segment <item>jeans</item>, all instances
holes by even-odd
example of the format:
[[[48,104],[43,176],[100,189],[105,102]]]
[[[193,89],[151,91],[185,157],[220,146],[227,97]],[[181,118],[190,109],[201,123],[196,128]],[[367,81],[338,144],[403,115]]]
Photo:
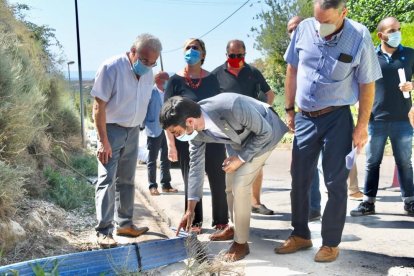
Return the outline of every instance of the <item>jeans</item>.
[[[157,163],[158,154],[161,150],[160,165],[160,170],[161,172],[160,177],[160,181],[162,188],[166,189],[171,188],[170,162],[168,158],[168,149],[164,132],[163,132],[157,137],[147,137],[147,148],[149,151],[147,165],[148,180],[149,184],[149,189],[154,188],[158,188],[158,185],[156,181]]]
[[[134,182],[138,152],[139,127],[128,128],[113,124],[107,124],[107,134],[112,150],[112,155],[107,164],[102,164],[98,159],[98,181],[96,185],[95,201],[98,224],[95,228],[97,232],[106,235],[112,233],[114,216],[117,223],[121,228],[132,224],[134,202],[135,186]]]
[[[396,163],[400,181],[401,194],[403,199],[406,203],[414,200],[413,171],[411,160],[412,152],[412,147],[413,129],[408,121],[395,121],[391,122],[371,121],[368,128],[369,134],[369,141],[366,148],[366,171],[364,191],[365,198],[370,202],[374,202],[378,190],[380,166],[382,159],[387,138],[389,137],[391,142],[394,158]]]
[[[316,170],[318,158],[322,150],[322,164],[325,182],[328,192],[328,200],[322,218],[322,244],[328,246],[335,247],[340,243],[346,217],[347,199],[347,185],[346,181],[349,173],[345,165],[345,156],[351,151],[352,143],[353,122],[351,113],[349,107],[343,107],[329,113],[313,118],[297,113],[295,119],[295,135],[293,144],[291,169],[292,181],[291,199],[293,235],[307,239],[311,238],[308,223],[309,205],[309,192],[312,180]]]
[[[320,186],[319,169],[317,168],[314,173],[314,175],[312,179],[312,182],[310,190],[310,211],[314,211],[319,212],[321,211],[321,199]]]

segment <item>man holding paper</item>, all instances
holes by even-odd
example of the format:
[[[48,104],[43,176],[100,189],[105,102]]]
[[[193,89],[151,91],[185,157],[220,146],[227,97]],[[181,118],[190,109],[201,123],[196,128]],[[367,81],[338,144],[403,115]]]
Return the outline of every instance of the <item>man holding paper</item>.
[[[379,38],[382,42],[377,48],[377,53],[382,72],[383,78],[376,81],[375,99],[369,125],[369,141],[366,148],[366,174],[364,188],[364,198],[357,208],[351,211],[352,216],[370,215],[375,213],[375,201],[378,189],[380,167],[387,138],[390,138],[399,175],[402,198],[404,202],[404,209],[409,215],[414,215],[414,199],[413,170],[411,161],[413,128],[409,121],[409,114],[412,104],[410,92],[413,88],[413,83],[406,80],[411,80],[414,70],[414,49],[402,46],[401,41],[400,23],[393,17],[387,17],[380,22],[377,28]]]
[[[322,164],[325,182],[328,192],[328,200],[322,217],[322,245],[314,259],[317,262],[332,262],[337,258],[346,216],[347,200],[347,179],[349,172],[345,165],[345,157],[352,149],[352,141],[359,150],[365,145],[368,139],[367,127],[374,97],[375,81],[381,77],[381,72],[369,32],[365,26],[347,18],[346,0],[314,0],[314,17],[303,20],[297,27],[285,55],[287,66],[285,85],[285,108],[288,126],[295,134],[293,143],[291,168],[292,182],[291,198],[293,231],[283,245],[274,250],[279,254],[287,254],[312,247],[311,233],[308,224],[309,202],[309,191],[319,154],[322,150]],[[355,104],[359,100],[358,122],[354,127],[349,105]],[[299,112],[295,114],[295,101]]]

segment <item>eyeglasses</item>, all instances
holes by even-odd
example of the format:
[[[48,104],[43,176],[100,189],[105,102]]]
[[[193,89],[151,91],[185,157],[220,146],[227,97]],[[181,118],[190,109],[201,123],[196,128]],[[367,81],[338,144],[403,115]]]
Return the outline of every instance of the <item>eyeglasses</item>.
[[[137,58],[141,61],[141,63],[148,67],[153,67],[157,66],[157,62],[155,62],[151,64],[150,63],[148,59]]]
[[[227,54],[228,57],[233,59],[236,58],[242,58],[246,55],[244,54]]]
[[[199,50],[199,47],[196,45],[190,45],[186,46],[185,50],[193,49],[194,50]]]

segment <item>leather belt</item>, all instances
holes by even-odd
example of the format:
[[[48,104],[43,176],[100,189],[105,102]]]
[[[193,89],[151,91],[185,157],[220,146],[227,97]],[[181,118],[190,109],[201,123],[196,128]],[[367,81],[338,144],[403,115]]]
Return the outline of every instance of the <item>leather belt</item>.
[[[302,114],[303,115],[310,117],[315,118],[320,116],[331,112],[346,106],[330,106],[323,109],[315,111],[311,111],[309,112],[301,110],[300,108],[298,109]]]

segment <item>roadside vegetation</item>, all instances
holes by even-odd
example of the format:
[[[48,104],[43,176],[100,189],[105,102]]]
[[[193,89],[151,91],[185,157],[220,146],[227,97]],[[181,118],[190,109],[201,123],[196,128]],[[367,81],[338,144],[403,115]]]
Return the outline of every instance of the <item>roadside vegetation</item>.
[[[73,172],[72,167],[86,177],[96,176],[97,166],[95,157],[82,147],[80,136],[80,121],[78,112],[71,96],[72,92],[58,67],[62,57],[52,53],[51,47],[60,47],[52,28],[45,26],[39,26],[25,20],[24,13],[31,9],[25,5],[9,6],[5,0],[0,0],[0,230],[0,265],[4,264],[1,259],[13,248],[13,244],[21,241],[10,239],[5,229],[14,223],[20,223],[19,216],[31,200],[51,201],[67,210],[86,208],[92,210],[93,204],[93,186],[84,178]]]

